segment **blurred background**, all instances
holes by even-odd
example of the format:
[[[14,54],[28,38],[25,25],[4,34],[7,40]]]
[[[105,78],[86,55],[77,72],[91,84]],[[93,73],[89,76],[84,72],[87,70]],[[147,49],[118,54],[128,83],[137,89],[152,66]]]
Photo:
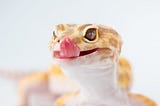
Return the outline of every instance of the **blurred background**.
[[[147,95],[155,100],[160,104],[160,54],[160,5],[159,7],[160,1],[158,0],[135,0],[131,1],[127,0],[111,0],[113,1],[105,0],[49,0],[0,0],[0,69],[5,69],[22,71],[26,71],[32,69],[46,69],[51,65],[52,59],[50,52],[48,48],[49,39],[51,38],[53,26],[60,23],[91,23],[102,24],[113,27],[115,29],[121,34],[123,40],[123,44],[122,55],[128,58],[132,64],[133,68],[134,77],[133,92],[140,93]],[[13,81],[0,78],[0,104],[4,106],[17,106],[17,85]]]

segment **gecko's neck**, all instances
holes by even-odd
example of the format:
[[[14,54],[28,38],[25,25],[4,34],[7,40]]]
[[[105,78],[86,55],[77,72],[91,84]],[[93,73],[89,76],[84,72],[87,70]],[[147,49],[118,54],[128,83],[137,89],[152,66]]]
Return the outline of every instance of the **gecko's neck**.
[[[64,71],[64,73],[73,79],[78,83],[79,83],[81,89],[80,94],[88,101],[94,104],[103,104],[110,103],[106,105],[108,105],[112,104],[112,106],[116,106],[118,105],[121,106],[120,104],[122,101],[122,105],[125,106],[125,104],[127,104],[126,106],[129,106],[126,100],[127,100],[127,93],[120,88],[117,81],[117,64],[109,59],[104,63],[99,63],[88,65],[70,66],[66,66],[62,67]],[[114,105],[113,104],[113,103],[117,103]]]

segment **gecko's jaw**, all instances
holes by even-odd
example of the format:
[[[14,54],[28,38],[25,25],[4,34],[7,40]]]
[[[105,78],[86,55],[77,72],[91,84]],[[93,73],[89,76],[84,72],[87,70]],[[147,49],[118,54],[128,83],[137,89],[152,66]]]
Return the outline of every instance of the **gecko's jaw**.
[[[79,55],[65,55],[65,56],[60,52],[62,51],[53,51],[53,54],[54,58],[63,59],[69,59],[76,58],[82,56],[88,55],[97,51],[99,49],[97,48],[93,49],[84,51],[80,51],[78,54]]]

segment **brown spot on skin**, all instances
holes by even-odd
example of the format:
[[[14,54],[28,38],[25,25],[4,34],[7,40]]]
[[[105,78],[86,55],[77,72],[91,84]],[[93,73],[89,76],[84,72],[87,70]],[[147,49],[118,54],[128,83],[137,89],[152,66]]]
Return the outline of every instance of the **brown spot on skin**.
[[[123,82],[125,83],[126,81],[126,83],[130,82],[129,74],[128,73],[124,71],[124,73],[123,71],[120,75],[119,73],[118,79]]]
[[[72,38],[72,41],[76,44],[80,44],[81,43],[81,39],[79,37],[76,37]]]
[[[118,46],[118,42],[115,38],[111,38],[110,37],[109,42],[113,47],[117,48]]]
[[[129,90],[129,86],[128,86],[130,83],[129,76],[124,74],[125,73],[122,73],[118,74],[118,79],[119,83],[121,86],[123,88],[127,90]]]
[[[118,34],[115,30],[107,28],[99,27],[99,35],[103,35],[109,33],[111,33],[115,35],[119,35]]]
[[[120,67],[122,70],[127,70],[125,71],[130,72],[131,68],[131,66],[127,60],[125,58],[121,57],[118,61],[118,63]]]
[[[65,30],[65,26],[62,24],[60,24],[56,26],[58,31],[64,31]]]
[[[110,50],[112,49],[102,48],[98,50],[98,53],[103,54],[107,54],[107,55],[111,54],[112,51]]]
[[[102,48],[98,50],[98,54],[101,55],[100,61],[101,59],[101,61],[105,59],[106,59],[106,57],[110,56],[111,58],[113,57],[109,55],[113,52],[109,49],[105,48]]]
[[[129,63],[125,58],[121,57],[118,59],[118,68],[119,66],[118,74],[117,79],[118,77],[118,81],[120,85],[120,86],[128,91],[129,91],[132,83],[132,76],[131,67]]]
[[[119,45],[119,49],[118,53],[120,54],[121,53],[122,43],[120,41]]]

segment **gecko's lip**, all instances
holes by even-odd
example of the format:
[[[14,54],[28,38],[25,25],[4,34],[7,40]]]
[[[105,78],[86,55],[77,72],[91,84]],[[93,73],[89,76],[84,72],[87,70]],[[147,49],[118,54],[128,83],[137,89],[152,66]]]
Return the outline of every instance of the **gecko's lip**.
[[[99,48],[95,48],[90,50],[80,51],[80,52],[78,56],[76,56],[68,57],[70,56],[66,57],[62,56],[60,51],[53,51],[53,55],[55,58],[62,59],[67,59],[76,58],[82,56],[88,55],[97,51],[98,49]]]

